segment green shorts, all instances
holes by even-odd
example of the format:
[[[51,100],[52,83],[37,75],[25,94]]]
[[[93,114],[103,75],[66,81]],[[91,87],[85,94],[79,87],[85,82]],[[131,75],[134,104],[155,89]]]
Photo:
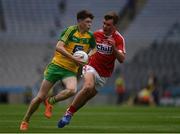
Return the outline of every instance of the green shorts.
[[[47,67],[44,72],[44,79],[45,79],[53,83],[54,83],[59,80],[61,80],[67,77],[75,76],[76,78],[76,73],[73,72],[63,68],[59,66],[52,63],[50,63]]]

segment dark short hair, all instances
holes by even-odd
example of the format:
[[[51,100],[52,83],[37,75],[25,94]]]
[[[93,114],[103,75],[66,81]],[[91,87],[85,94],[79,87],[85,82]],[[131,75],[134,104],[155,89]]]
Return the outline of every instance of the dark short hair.
[[[78,12],[77,15],[77,20],[80,20],[78,19],[85,20],[83,19],[89,18],[93,19],[94,18],[93,14],[86,10],[82,10]]]
[[[105,20],[113,19],[113,23],[115,26],[118,22],[119,18],[117,14],[118,13],[116,13],[112,11],[108,12],[104,17]]]

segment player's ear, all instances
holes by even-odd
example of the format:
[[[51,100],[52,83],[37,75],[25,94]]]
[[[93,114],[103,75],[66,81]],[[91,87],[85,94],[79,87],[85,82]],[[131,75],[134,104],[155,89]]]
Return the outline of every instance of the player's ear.
[[[112,31],[116,31],[116,29],[117,29],[115,25],[113,25],[112,30]]]
[[[116,25],[113,25],[113,30],[116,30]]]

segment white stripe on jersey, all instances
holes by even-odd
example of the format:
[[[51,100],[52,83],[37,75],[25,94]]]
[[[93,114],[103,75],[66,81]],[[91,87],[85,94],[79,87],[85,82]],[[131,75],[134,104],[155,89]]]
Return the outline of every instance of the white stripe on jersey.
[[[125,41],[123,36],[116,30],[115,34],[116,34],[122,38],[123,42],[123,52],[126,53],[125,45]]]

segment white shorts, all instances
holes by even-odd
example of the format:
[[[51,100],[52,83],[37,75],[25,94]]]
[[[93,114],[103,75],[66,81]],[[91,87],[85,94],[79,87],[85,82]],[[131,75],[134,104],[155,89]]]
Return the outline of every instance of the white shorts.
[[[85,65],[82,70],[82,75],[83,75],[89,72],[94,74],[95,78],[95,86],[96,90],[103,86],[106,82],[108,79],[108,77],[103,77],[99,76],[98,72],[94,69],[96,68],[93,68],[93,67],[89,65]]]

